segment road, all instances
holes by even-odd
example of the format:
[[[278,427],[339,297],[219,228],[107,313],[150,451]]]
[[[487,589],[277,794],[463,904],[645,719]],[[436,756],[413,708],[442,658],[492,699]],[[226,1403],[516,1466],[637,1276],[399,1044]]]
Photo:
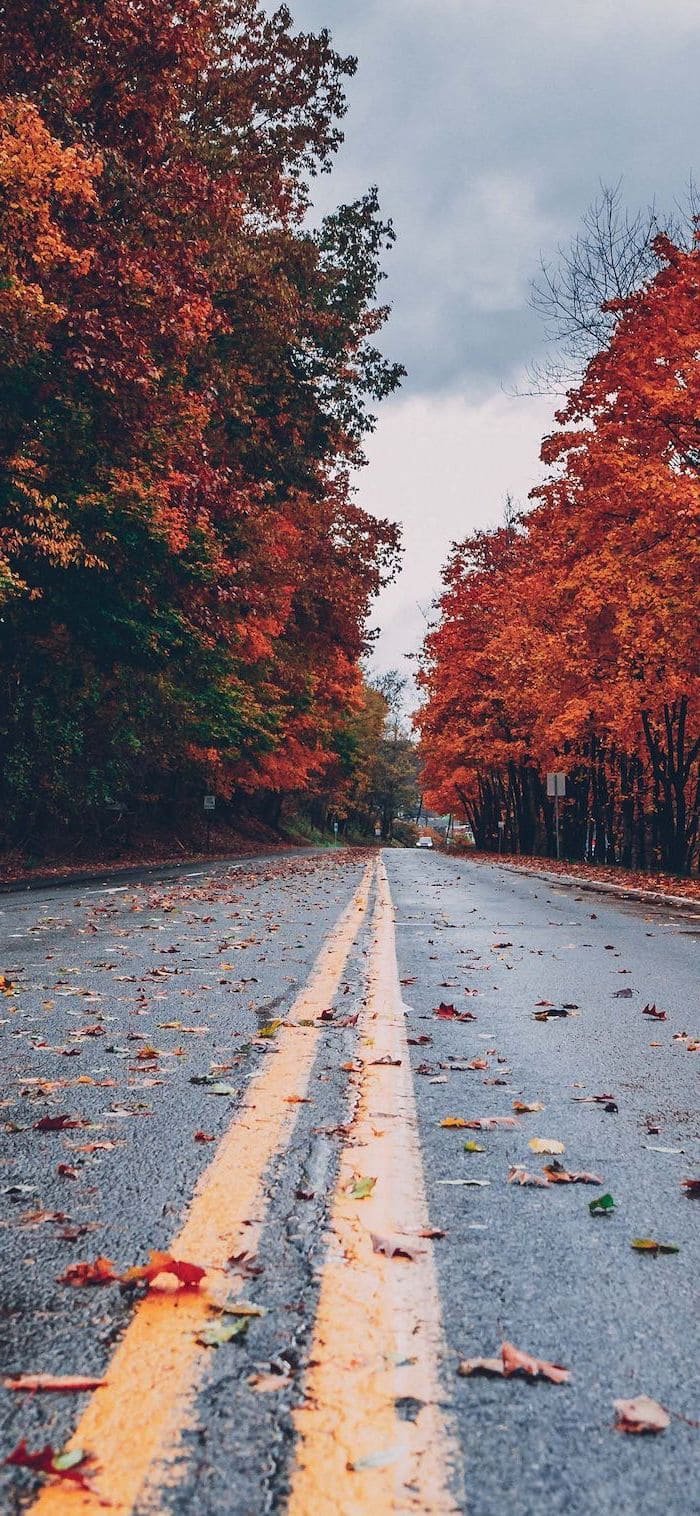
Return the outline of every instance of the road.
[[[2,1260],[0,1375],[83,1375],[106,1381],[90,1393],[0,1390],[0,1457],[24,1438],[29,1451],[77,1449],[74,1465],[48,1478],[14,1464],[0,1468],[0,1510],[43,1516],[262,1516],[417,1516],[585,1516],[690,1516],[700,1508],[695,1472],[700,1435],[696,1327],[698,1207],[681,1182],[700,1173],[698,1098],[697,915],[588,894],[482,864],[418,851],[308,853],[174,871],[140,881],[9,894],[0,899],[4,993],[0,998],[0,1229]],[[503,1341],[571,1371],[568,1383],[457,1373],[462,1360],[499,1355]],[[614,1429],[613,1400],[646,1394],[672,1413],[660,1435],[632,1436]],[[512,1168],[537,1176],[552,1162],[600,1177],[593,1183],[509,1183]],[[155,1263],[151,1282],[123,1278],[155,1250],[195,1266],[194,1275]],[[106,1281],[86,1284],[73,1266],[100,1258]],[[676,1245],[675,1253],[636,1252],[634,1237]],[[558,1156],[532,1151],[531,1138],[565,1144]],[[588,1202],[607,1192],[616,1206],[594,1217]],[[507,1124],[461,1126],[497,1116]],[[543,1108],[515,1114],[514,1102]],[[642,1014],[651,1002],[666,1019]]]

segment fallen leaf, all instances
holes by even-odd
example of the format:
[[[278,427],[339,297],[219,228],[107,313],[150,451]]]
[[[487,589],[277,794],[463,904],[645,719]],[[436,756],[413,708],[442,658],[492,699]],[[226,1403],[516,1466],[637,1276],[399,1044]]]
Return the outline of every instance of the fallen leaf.
[[[488,1060],[481,1058],[474,1058],[464,1066],[465,1069],[471,1071],[484,1070],[488,1070],[489,1066]]]
[[[512,1102],[512,1107],[516,1114],[520,1114],[539,1113],[544,1111],[545,1106],[540,1102],[527,1103],[517,1099]]]
[[[367,1198],[371,1195],[376,1183],[376,1178],[366,1177],[359,1177],[354,1182],[348,1192],[350,1198],[361,1200]]]
[[[269,1039],[274,1038],[278,1030],[283,1024],[282,1018],[275,1018],[260,1028],[257,1034],[258,1038],[264,1038]]]
[[[551,1183],[579,1183],[600,1185],[603,1181],[602,1177],[596,1174],[585,1171],[574,1172],[566,1170],[557,1160],[543,1166],[543,1172]]]
[[[439,1019],[456,1020],[465,1022],[474,1021],[477,1019],[474,1013],[467,1011],[459,1012],[453,1004],[448,1004],[442,1003],[433,1012],[434,1016]]]
[[[700,1178],[694,1177],[687,1177],[681,1180],[681,1186],[689,1198],[700,1198]]]
[[[533,1152],[543,1154],[561,1154],[565,1152],[565,1146],[563,1142],[553,1139],[539,1138],[535,1137],[528,1140],[528,1146]]]
[[[201,1130],[194,1133],[194,1141],[204,1144],[216,1141],[216,1137],[213,1135]]]
[[[383,1235],[370,1232],[373,1251],[378,1254],[382,1254],[388,1258],[402,1257],[414,1262],[423,1250],[413,1247],[401,1237],[394,1235]]]
[[[72,1180],[77,1180],[79,1177],[79,1171],[74,1167],[65,1163],[59,1163],[57,1166],[57,1173],[60,1177]]]
[[[443,1239],[448,1235],[447,1231],[441,1228],[432,1226],[428,1226],[418,1230],[417,1235],[422,1238],[430,1240],[438,1240]]]
[[[614,992],[613,993],[613,998],[632,998],[633,994],[633,989],[627,987]]]
[[[2,1382],[5,1389],[19,1392],[24,1391],[33,1393],[40,1392],[73,1392],[78,1393],[94,1390],[105,1385],[108,1380],[84,1376],[60,1376],[38,1373],[6,1378]]]
[[[220,1309],[224,1314],[231,1315],[238,1317],[263,1317],[266,1313],[263,1307],[253,1303],[243,1300],[233,1300],[224,1304]]]
[[[667,1020],[667,1012],[663,1010],[658,1010],[655,1004],[646,1004],[642,1010],[642,1014],[663,1021]]]
[[[207,1272],[201,1266],[173,1258],[170,1253],[158,1251],[151,1251],[147,1265],[131,1267],[121,1276],[122,1282],[127,1284],[145,1282],[149,1284],[162,1273],[173,1275],[184,1287],[198,1287]]]
[[[114,1271],[114,1263],[108,1258],[101,1255],[91,1262],[79,1262],[68,1266],[64,1273],[58,1277],[57,1282],[77,1287],[100,1285],[117,1282],[119,1277]]]
[[[464,1128],[468,1126],[468,1122],[464,1118],[452,1116],[449,1116],[442,1119],[439,1124],[443,1128]]]
[[[483,1373],[508,1378],[520,1373],[530,1378],[545,1378],[554,1383],[567,1383],[570,1377],[570,1371],[562,1366],[538,1359],[524,1352],[508,1342],[502,1343],[501,1358],[479,1358],[464,1360],[459,1364],[457,1372],[461,1377],[467,1377],[473,1374]]]
[[[52,1131],[60,1131],[87,1126],[89,1124],[85,1119],[65,1114],[54,1116],[46,1115],[34,1124],[34,1130],[47,1132]]]
[[[516,1165],[509,1168],[507,1178],[508,1183],[515,1183],[525,1186],[546,1187],[550,1184],[548,1178],[539,1174],[534,1174],[527,1171],[522,1167]]]
[[[501,1349],[504,1371],[507,1377],[517,1373],[521,1372],[532,1378],[544,1377],[555,1383],[566,1383],[570,1377],[570,1371],[562,1366],[538,1359],[524,1352],[508,1342],[504,1342]]]
[[[232,1255],[228,1258],[228,1265],[238,1274],[245,1278],[251,1278],[260,1275],[264,1272],[263,1266],[258,1263],[255,1256],[242,1251],[241,1253]]]
[[[92,1455],[88,1454],[81,1449],[75,1449],[62,1453],[56,1453],[50,1444],[35,1452],[30,1452],[24,1438],[4,1460],[5,1465],[15,1465],[70,1480],[85,1490],[91,1489],[85,1477],[86,1470],[93,1461]]]
[[[509,1116],[490,1116],[492,1117],[473,1118],[463,1122],[464,1126],[470,1129],[477,1130],[488,1130],[500,1128],[512,1129],[517,1128],[519,1124],[517,1118]]]
[[[457,1372],[460,1377],[469,1377],[474,1374],[484,1374],[504,1377],[505,1372],[502,1358],[492,1358],[479,1357],[471,1359],[463,1360],[458,1364]]]
[[[657,1434],[667,1429],[670,1424],[670,1417],[667,1411],[656,1401],[645,1395],[641,1395],[632,1399],[618,1399],[613,1402],[616,1416],[616,1430],[633,1434],[648,1433]]]
[[[482,1153],[487,1150],[473,1139],[468,1139],[464,1144],[464,1151],[470,1153]]]
[[[196,1341],[202,1345],[216,1348],[234,1339],[243,1337],[248,1330],[249,1320],[244,1316],[239,1319],[230,1322],[218,1321],[202,1328],[196,1335]]]
[[[462,1178],[453,1179],[450,1178],[446,1179],[437,1180],[437,1183],[444,1186],[484,1187],[490,1187],[490,1180]]]
[[[674,1254],[680,1251],[679,1246],[674,1244],[665,1244],[649,1238],[633,1238],[630,1245],[633,1249],[642,1252],[647,1252],[655,1254]]]
[[[589,1202],[589,1211],[592,1216],[603,1215],[607,1215],[611,1213],[615,1207],[615,1203],[613,1198],[608,1192]]]

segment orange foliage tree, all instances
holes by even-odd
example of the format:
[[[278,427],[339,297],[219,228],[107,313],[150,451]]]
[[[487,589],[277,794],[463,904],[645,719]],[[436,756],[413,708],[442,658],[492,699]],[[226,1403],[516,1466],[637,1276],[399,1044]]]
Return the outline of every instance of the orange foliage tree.
[[[393,238],[373,191],[308,230],[309,179],[330,166],[344,109],[343,83],[355,63],[334,53],[328,35],[296,33],[285,5],[269,15],[256,0],[184,0],[175,7],[136,0],[39,4],[37,0],[9,0],[0,13],[0,577],[3,698],[0,719],[2,815],[11,835],[35,840],[89,812],[95,823],[111,800],[172,817],[213,783],[222,795],[274,797],[307,787],[333,758],[333,735],[361,700],[358,669],[369,602],[396,559],[396,528],[361,513],[348,482],[372,419],[368,407],[398,384],[401,369],[383,360],[372,340],[386,313],[376,300],[382,254]]]
[[[427,700],[419,717],[427,782],[434,802],[467,814],[482,845],[495,846],[499,819],[505,822],[509,845],[527,850],[551,846],[551,817],[542,782],[548,768],[567,771],[570,797],[564,817],[567,852],[638,864],[660,862],[673,872],[689,873],[698,854],[700,731],[697,634],[700,504],[700,247],[684,250],[663,237],[656,242],[659,271],[649,284],[613,308],[617,320],[609,345],[595,357],[556,418],[560,428],[543,443],[542,457],[551,474],[533,494],[536,504],[529,513],[494,533],[478,534],[456,549],[447,570],[438,623],[427,636],[421,679]]]

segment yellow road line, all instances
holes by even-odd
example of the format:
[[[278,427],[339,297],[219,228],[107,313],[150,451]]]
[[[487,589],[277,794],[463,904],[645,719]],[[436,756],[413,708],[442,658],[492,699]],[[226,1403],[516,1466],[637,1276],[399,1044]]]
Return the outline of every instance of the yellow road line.
[[[444,1348],[432,1243],[418,1236],[428,1222],[412,1080],[397,967],[391,898],[384,866],[380,865],[368,999],[361,1017],[359,1099],[350,1137],[344,1149],[332,1211],[329,1253],[323,1271],[315,1333],[305,1385],[306,1401],[295,1414],[299,1443],[287,1516],[445,1516],[462,1510],[452,1493],[460,1484],[459,1455],[441,1407],[439,1368]],[[413,1260],[375,1253],[370,1234],[400,1238],[418,1252]],[[348,1193],[358,1175],[377,1179],[370,1198],[354,1201]],[[399,1415],[397,1400],[410,1419]]]
[[[198,1344],[194,1336],[211,1318],[210,1304],[233,1294],[225,1263],[232,1253],[256,1251],[267,1206],[262,1184],[269,1163],[290,1141],[298,1109],[288,1097],[305,1096],[321,1031],[321,1023],[279,1030],[278,1049],[249,1088],[242,1106],[222,1140],[212,1162],[199,1181],[185,1223],[169,1247],[174,1256],[208,1267],[206,1289],[173,1293],[152,1289],[138,1307],[107,1371],[108,1385],[94,1393],[67,1447],[89,1450],[99,1461],[92,1494],[58,1484],[45,1486],[30,1507],[30,1516],[106,1516],[128,1516],[145,1492],[158,1507],[157,1490],[176,1483],[183,1469],[182,1432],[191,1421],[194,1396],[204,1372],[209,1351]],[[373,864],[368,865],[357,891],[324,943],[308,982],[291,1007],[289,1022],[318,1016],[335,996],[351,949],[365,917]]]

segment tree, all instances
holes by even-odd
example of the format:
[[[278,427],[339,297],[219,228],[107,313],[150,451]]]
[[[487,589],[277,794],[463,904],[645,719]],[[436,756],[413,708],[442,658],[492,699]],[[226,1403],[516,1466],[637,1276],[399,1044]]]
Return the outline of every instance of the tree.
[[[334,53],[328,34],[296,34],[284,5],[269,16],[255,0],[186,0],[174,10],[138,0],[46,7],[31,0],[9,0],[0,13],[0,175],[7,253],[2,299],[11,310],[0,381],[5,404],[0,459],[0,582],[6,601],[1,632],[6,697],[0,727],[4,764],[3,816],[18,836],[64,826],[118,794],[171,815],[206,783],[225,796],[244,792],[271,797],[311,782],[333,758],[334,735],[355,703],[367,605],[396,562],[397,529],[364,514],[353,499],[348,476],[372,419],[368,406],[398,384],[402,370],[382,359],[371,340],[385,313],[375,301],[383,254],[393,238],[373,192],[327,219],[316,235],[306,228],[310,178],[330,166],[344,109],[343,84],[355,63]]]

